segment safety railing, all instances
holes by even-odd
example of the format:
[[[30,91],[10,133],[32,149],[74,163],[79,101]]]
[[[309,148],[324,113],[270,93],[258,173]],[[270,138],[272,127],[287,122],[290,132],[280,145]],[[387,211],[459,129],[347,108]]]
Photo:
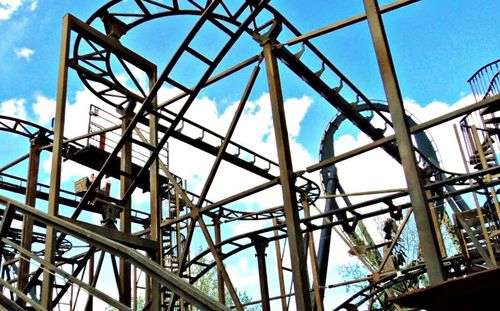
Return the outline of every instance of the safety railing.
[[[492,96],[500,94],[500,58],[482,67],[473,74],[467,81],[469,84],[476,100],[477,101],[481,100],[489,96]]]

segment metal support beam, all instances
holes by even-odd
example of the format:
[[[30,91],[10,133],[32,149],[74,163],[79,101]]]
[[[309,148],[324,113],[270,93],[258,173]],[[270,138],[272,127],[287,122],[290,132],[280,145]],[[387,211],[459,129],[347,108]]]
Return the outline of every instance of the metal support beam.
[[[51,216],[57,216],[58,212],[61,170],[63,150],[63,142],[66,101],[68,74],[68,61],[70,45],[70,38],[71,34],[68,14],[63,19],[62,35],[59,68],[58,87],[56,101],[56,109],[54,123],[54,135],[52,153],[52,159],[50,179],[50,190],[48,202],[48,214]],[[52,295],[54,280],[53,275],[46,270],[43,275],[43,279],[41,295],[41,305],[48,310],[52,309]],[[53,227],[47,227],[46,237],[45,260],[52,264],[54,263],[56,247],[56,233]]]
[[[433,127],[468,114],[474,111],[490,106],[498,105],[500,102],[500,94],[495,96],[487,98],[481,101],[453,111],[417,125],[412,126],[409,130],[411,134],[416,134]],[[306,172],[310,173],[320,169],[351,158],[362,153],[381,147],[392,142],[396,139],[395,135],[390,135],[349,151],[321,161],[306,168]]]
[[[152,259],[161,265],[162,259],[162,239],[160,227],[160,223],[162,219],[161,210],[159,176],[159,160],[157,157],[152,163],[149,170],[150,186],[150,216],[151,222],[150,226],[151,230],[151,239],[156,242],[157,249],[155,258]],[[151,100],[151,110],[154,112],[149,115],[149,140],[150,145],[159,148],[158,145],[158,118],[156,117],[157,107],[157,99],[155,95]],[[153,279],[151,281],[151,311],[157,311],[161,310],[161,285],[157,280]],[[156,72],[153,72],[149,78],[150,89],[156,85],[157,79]]]
[[[217,273],[218,295],[218,301],[223,304],[225,304],[225,290],[224,279],[221,270],[218,270]],[[220,219],[218,218],[213,218],[214,229],[215,235],[215,241],[216,245],[220,244],[222,242],[221,223]],[[218,256],[222,256],[222,248],[219,246],[217,249]]]
[[[409,129],[407,124],[401,95],[390,51],[378,5],[377,0],[364,0],[365,9],[376,54],[389,107],[398,148],[406,179],[410,197],[414,209],[415,217],[424,259],[431,284],[435,284],[441,282],[445,279],[441,260],[437,244],[437,240],[428,206],[427,198],[424,191],[422,178],[421,178],[415,157],[414,147],[411,140]]]
[[[8,245],[17,251],[21,253],[22,256],[28,260],[33,260],[46,267],[48,270],[65,278],[70,282],[76,285],[81,287],[88,292],[90,297],[94,296],[111,305],[114,307],[120,308],[120,310],[131,310],[122,304],[103,292],[97,289],[92,285],[87,284],[73,275],[54,265],[49,263],[45,260],[35,255],[29,251],[2,237],[2,242]],[[88,308],[85,310],[89,310]]]
[[[128,141],[123,146],[120,155],[120,170],[126,174],[120,176],[120,195],[122,199],[131,183],[130,175],[132,174],[132,142]],[[119,261],[120,293],[120,302],[130,307],[131,305],[131,265],[122,258]],[[126,234],[131,234],[131,203],[132,199],[131,198],[122,204],[123,209],[120,215],[120,231]],[[122,116],[121,125],[122,133],[125,132],[130,123],[131,118],[130,114]]]
[[[312,39],[323,35],[346,27],[357,23],[362,21],[366,19],[366,14],[360,14],[324,27],[310,32],[299,36],[290,40],[285,44],[292,45]],[[385,13],[419,1],[420,0],[400,0],[393,3],[387,5],[380,8],[380,13]]]
[[[29,158],[30,154],[31,153],[28,153],[24,155],[9,163],[0,168],[0,173],[2,173],[6,170],[10,168],[15,166],[16,165]]]
[[[89,258],[87,267],[88,271],[88,284],[93,284],[95,279],[95,278],[94,268],[95,258],[93,251],[90,255],[89,253],[90,258]],[[89,296],[87,306],[86,311],[93,311],[93,296]]]
[[[297,310],[311,310],[311,303],[309,291],[309,284],[306,266],[306,260],[304,248],[304,243],[299,224],[300,220],[297,207],[297,200],[294,187],[295,181],[292,164],[283,101],[278,68],[276,57],[273,53],[273,43],[268,40],[263,46],[269,88],[277,150],[279,162],[281,187],[283,196],[284,206],[284,210],[289,241],[289,246],[294,285]]]
[[[220,272],[223,278],[228,291],[232,299],[234,304],[234,308],[239,311],[243,311],[243,307],[231,280],[228,274],[221,257],[218,256],[217,249],[208,230],[207,226],[204,221],[203,217],[199,217],[198,222],[209,248],[212,255],[216,263],[218,272]]]
[[[266,262],[265,258],[266,256],[266,249],[269,243],[269,239],[262,236],[257,235],[252,237],[251,238],[255,248],[258,265],[260,285],[261,298],[262,304],[262,311],[270,311],[269,291],[267,275]]]
[[[30,146],[28,169],[28,176],[26,190],[25,203],[30,206],[34,207],[36,202],[36,196],[38,179],[39,163],[41,150],[35,139],[33,139]],[[22,232],[21,245],[24,249],[31,250],[32,242],[33,227],[34,223],[32,218],[28,216],[23,216],[23,227]],[[19,265],[17,289],[23,291],[27,284],[29,275],[30,265],[29,261],[20,260]]]
[[[310,257],[311,267],[313,278],[313,288],[314,292],[313,309],[317,311],[324,311],[323,299],[324,297],[324,289],[322,292],[321,290],[324,286],[324,284],[320,283],[318,264],[318,260],[316,254],[316,249],[314,239],[314,233],[312,232],[307,233],[308,246]],[[311,217],[310,208],[306,195],[301,198],[304,210],[305,217]]]
[[[282,263],[283,261],[281,249],[280,240],[276,238],[279,234],[279,233],[276,227],[278,224],[278,220],[275,216],[273,219],[273,225],[275,229],[273,231],[275,239],[275,253],[277,265],[278,277],[279,285],[280,289],[281,311],[287,311],[288,309],[286,298],[286,291],[285,287],[283,271],[283,267]]]
[[[204,293],[189,284],[177,276],[165,270],[158,264],[149,260],[144,256],[135,250],[101,236],[96,233],[78,226],[58,217],[50,215],[33,208],[0,195],[0,204],[9,205],[6,207],[7,213],[7,219],[12,219],[12,215],[8,213],[18,212],[31,215],[37,221],[39,221],[48,227],[52,227],[56,230],[92,245],[97,248],[109,253],[115,256],[127,258],[128,261],[146,273],[152,275],[154,279],[170,290],[198,308],[204,310],[230,310]],[[0,237],[4,229],[2,221],[0,224]]]

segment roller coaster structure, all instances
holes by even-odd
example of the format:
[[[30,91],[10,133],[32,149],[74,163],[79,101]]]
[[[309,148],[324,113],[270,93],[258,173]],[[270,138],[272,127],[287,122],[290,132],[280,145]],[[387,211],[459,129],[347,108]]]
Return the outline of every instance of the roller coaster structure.
[[[500,169],[498,161],[500,59],[480,69],[468,80],[477,102],[422,123],[404,110],[381,15],[413,3],[417,0],[401,0],[379,8],[376,0],[364,0],[366,13],[304,35],[267,0],[201,1],[111,0],[84,22],[69,14],[64,17],[55,117],[52,129],[12,117],[0,116],[0,130],[29,139],[30,151],[0,168],[0,188],[6,193],[24,196],[23,203],[1,194],[0,250],[1,260],[0,306],[9,310],[94,310],[106,305],[121,310],[138,310],[138,297],[144,297],[143,310],[221,310],[246,308],[316,310],[398,309],[402,306],[440,310],[443,304],[454,305],[466,298],[451,298],[446,287],[456,281],[467,282],[475,275],[495,275],[500,247],[500,208],[497,197]],[[370,100],[313,44],[311,39],[367,19],[388,100]],[[321,96],[334,117],[324,131],[318,162],[297,169],[289,139],[281,76],[284,71]],[[347,193],[338,172],[343,164],[374,150],[382,150],[404,174],[407,186],[400,189],[379,189],[368,183],[363,193]],[[192,24],[164,66],[147,59],[143,53],[150,47],[137,48],[140,42],[127,40],[127,35],[162,20],[188,18]],[[263,152],[233,139],[253,93],[263,86],[267,88],[275,149]],[[189,118],[189,112],[198,109],[203,92],[228,81],[240,83],[243,92],[226,125],[215,128]],[[65,137],[67,96],[72,74],[96,97],[89,110],[88,133],[75,137]],[[446,171],[428,130],[447,125],[454,120],[457,144],[461,147],[465,173]],[[366,277],[340,281],[331,276],[334,229],[367,272]],[[190,188],[182,175],[174,173],[178,164],[171,158],[181,144],[183,152],[196,152],[196,167],[203,166],[198,187]],[[258,270],[259,298],[252,301],[241,299],[240,293],[251,291],[251,285],[242,283],[230,268],[236,258],[245,258]],[[371,143],[336,155],[334,147],[337,130],[348,123],[371,139]],[[73,161],[97,173],[89,178],[82,176],[71,190],[61,180],[63,161]],[[402,246],[401,237],[409,226],[416,226],[419,243],[417,259],[405,260],[396,250]],[[48,186],[39,182],[40,153],[52,153],[50,181]],[[331,300],[328,291],[357,283],[363,284],[354,296]],[[212,274],[215,298],[199,288],[199,283]],[[385,238],[375,238],[372,221],[384,219]],[[28,160],[27,177],[5,172]],[[272,193],[273,200],[261,200],[258,207],[247,205],[250,197]],[[254,184],[237,187],[243,173],[253,177]],[[486,282],[479,290],[487,293],[498,288]],[[231,235],[236,225],[244,229],[242,234]],[[139,203],[135,195],[147,196],[146,203]],[[200,43],[209,35],[209,46]],[[424,295],[415,303],[415,293]],[[439,292],[441,302],[432,301]],[[240,82],[246,73],[248,82]],[[38,206],[46,201],[46,209]]]

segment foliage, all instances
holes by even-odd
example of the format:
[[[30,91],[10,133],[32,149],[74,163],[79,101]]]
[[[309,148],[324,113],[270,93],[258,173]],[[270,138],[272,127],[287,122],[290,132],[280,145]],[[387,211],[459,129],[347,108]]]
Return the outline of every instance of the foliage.
[[[218,286],[217,273],[216,269],[211,269],[202,276],[195,282],[194,286],[200,290],[216,300],[218,300]],[[198,260],[199,265],[195,265],[195,266],[191,268],[191,274],[196,275],[203,271],[204,266],[209,264],[207,257],[203,257]],[[242,305],[252,302],[251,296],[250,298],[245,290],[241,292],[236,289],[237,294]],[[235,305],[227,288],[225,291],[225,304],[230,306]],[[258,304],[245,307],[245,311],[257,311],[261,310],[261,304]],[[145,300],[143,296],[138,296],[138,305],[137,310],[142,310],[145,304]],[[116,308],[109,306],[104,311],[115,311]]]
[[[137,310],[141,310],[143,309],[145,304],[145,300],[143,296],[138,296],[137,299]],[[111,306],[107,306],[105,309],[105,311],[118,311],[117,309]]]
[[[349,264],[338,266],[338,271],[343,280],[349,281],[350,280],[355,280],[360,279],[366,277],[369,273],[367,269],[363,265],[358,262]],[[368,281],[359,282],[347,285],[345,288],[347,293],[354,293],[364,288],[368,285]]]
[[[420,252],[417,229],[413,220],[410,220],[400,236],[391,256],[396,269],[403,269],[420,263]],[[338,267],[338,272],[345,281],[361,279],[371,274],[369,270],[357,260],[356,262]],[[392,224],[386,220],[374,218],[380,231],[380,237],[376,240],[383,240],[387,241],[395,236],[397,228],[396,222]],[[425,276],[421,276],[414,280],[407,280],[392,286],[391,291],[400,292],[404,292],[411,288],[421,287],[426,281]],[[372,251],[367,251],[362,254],[368,263],[377,270],[382,260],[379,252],[374,250]],[[368,232],[361,232],[361,234],[351,236],[352,243],[357,246],[373,245],[373,241],[361,239],[360,236],[364,237],[369,236]],[[366,287],[369,283],[365,281],[351,284],[345,287],[346,293],[354,293],[361,290]],[[382,307],[386,310],[391,310],[390,306],[386,306],[386,298],[384,293],[373,304],[374,307]],[[393,225],[392,230],[387,230],[387,224]],[[385,236],[382,235],[385,231]]]
[[[217,273],[216,269],[211,269],[196,281],[194,285],[203,292],[214,299],[218,300],[218,286]],[[194,266],[191,271],[192,274],[195,275],[202,271],[204,265],[208,264],[206,257],[203,257],[198,261],[201,265]],[[251,302],[252,300],[245,291],[241,292],[236,289],[236,291],[240,301],[243,305]],[[225,298],[225,303],[230,306],[234,304],[230,294],[226,289],[224,294]],[[250,311],[256,311],[261,310],[260,304],[246,307],[245,306],[245,310]]]

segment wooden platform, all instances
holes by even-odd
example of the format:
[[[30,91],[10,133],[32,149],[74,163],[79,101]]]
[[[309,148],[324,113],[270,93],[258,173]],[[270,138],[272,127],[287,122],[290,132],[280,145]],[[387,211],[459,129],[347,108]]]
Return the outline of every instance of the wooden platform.
[[[497,268],[476,273],[463,277],[448,280],[442,283],[401,295],[390,299],[393,302],[402,307],[406,307],[429,310],[444,311],[451,310],[455,311],[466,310],[500,310],[500,268]]]

